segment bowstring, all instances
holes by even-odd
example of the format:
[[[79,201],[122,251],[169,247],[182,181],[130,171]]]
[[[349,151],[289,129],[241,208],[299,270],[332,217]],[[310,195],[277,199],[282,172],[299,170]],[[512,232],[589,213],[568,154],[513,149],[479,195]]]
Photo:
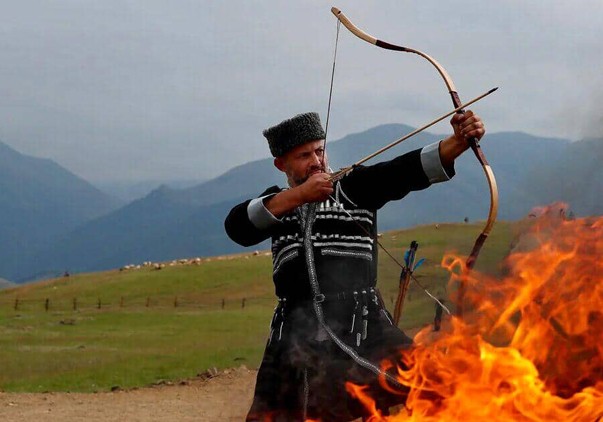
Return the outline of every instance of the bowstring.
[[[325,135],[324,152],[326,157],[326,148],[328,132],[330,117],[331,106],[333,93],[334,80],[336,65],[337,52],[339,35],[341,22],[337,19],[336,36],[333,59],[331,76],[327,111],[325,126]]]

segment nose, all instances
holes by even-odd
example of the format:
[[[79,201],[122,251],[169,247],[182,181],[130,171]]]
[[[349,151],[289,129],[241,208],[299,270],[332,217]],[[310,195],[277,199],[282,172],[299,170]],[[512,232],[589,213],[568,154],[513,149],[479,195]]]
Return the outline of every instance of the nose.
[[[324,154],[321,152],[314,152],[316,153],[312,154],[312,164],[322,167],[322,166],[324,162]]]
[[[312,156],[312,165],[322,166],[322,156],[318,153],[313,153]]]

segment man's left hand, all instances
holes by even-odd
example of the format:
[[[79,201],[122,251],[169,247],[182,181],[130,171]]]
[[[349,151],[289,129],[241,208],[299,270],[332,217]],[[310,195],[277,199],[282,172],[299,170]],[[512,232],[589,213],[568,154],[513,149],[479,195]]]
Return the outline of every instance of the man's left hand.
[[[455,114],[450,121],[454,131],[454,136],[459,145],[463,145],[468,146],[468,140],[475,137],[478,141],[485,135],[485,127],[480,117],[469,110],[462,114]]]
[[[479,141],[485,134],[485,128],[481,118],[471,111],[467,111],[462,114],[457,114],[453,116],[450,122],[454,130],[454,134],[441,141],[439,147],[440,157],[442,164],[446,167],[452,165],[456,158],[469,148],[469,139],[475,138]]]

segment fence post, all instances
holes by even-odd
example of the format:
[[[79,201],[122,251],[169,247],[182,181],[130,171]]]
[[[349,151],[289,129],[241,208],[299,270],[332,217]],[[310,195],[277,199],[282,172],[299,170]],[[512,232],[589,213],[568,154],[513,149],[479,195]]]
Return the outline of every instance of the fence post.
[[[14,310],[17,311],[19,307],[19,298],[17,298],[19,297],[15,298]]]
[[[120,308],[123,308],[124,304],[124,298],[125,297],[121,296],[120,301]]]
[[[73,298],[73,310],[76,311],[77,309],[77,298]]]
[[[50,303],[49,298],[46,298],[45,301],[45,310],[47,313],[49,309],[49,305]]]
[[[243,309],[245,308],[246,300],[246,298],[244,298],[242,299],[241,308]]]
[[[222,303],[221,308],[224,309],[225,307],[225,299],[222,299]]]
[[[150,305],[150,297],[147,297],[146,302],[146,307],[148,308]]]
[[[99,298],[98,297],[97,305],[97,309],[101,309],[102,305],[101,299]]]
[[[178,307],[178,299],[176,296],[174,299],[174,306],[175,308]]]

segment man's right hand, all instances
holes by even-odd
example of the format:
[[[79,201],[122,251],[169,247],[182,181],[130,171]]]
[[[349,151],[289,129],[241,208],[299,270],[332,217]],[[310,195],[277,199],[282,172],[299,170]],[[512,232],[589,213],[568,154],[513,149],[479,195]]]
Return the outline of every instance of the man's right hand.
[[[321,202],[327,200],[333,192],[333,183],[330,179],[330,175],[328,173],[320,172],[312,175],[302,184],[297,187],[300,191],[301,197],[304,203]]]
[[[303,183],[293,188],[288,189],[281,192],[276,195],[264,200],[264,204],[268,210],[277,218],[306,203],[319,202],[326,200],[333,192],[333,184],[328,173],[321,172],[313,174]]]

